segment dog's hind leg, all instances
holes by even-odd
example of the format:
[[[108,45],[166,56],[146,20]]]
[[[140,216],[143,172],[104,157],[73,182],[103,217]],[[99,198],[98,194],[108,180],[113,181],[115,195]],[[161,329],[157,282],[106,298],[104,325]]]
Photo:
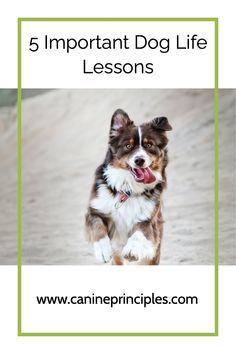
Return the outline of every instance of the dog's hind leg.
[[[121,256],[118,252],[113,252],[111,263],[113,265],[124,265],[123,260]]]

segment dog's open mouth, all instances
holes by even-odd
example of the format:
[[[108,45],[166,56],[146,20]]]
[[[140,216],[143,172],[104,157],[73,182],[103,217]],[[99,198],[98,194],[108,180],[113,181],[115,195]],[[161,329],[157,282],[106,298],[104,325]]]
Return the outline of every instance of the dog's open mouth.
[[[153,182],[157,179],[156,178],[153,173],[149,167],[145,168],[131,168],[131,172],[133,175],[136,181],[140,183],[148,184]]]

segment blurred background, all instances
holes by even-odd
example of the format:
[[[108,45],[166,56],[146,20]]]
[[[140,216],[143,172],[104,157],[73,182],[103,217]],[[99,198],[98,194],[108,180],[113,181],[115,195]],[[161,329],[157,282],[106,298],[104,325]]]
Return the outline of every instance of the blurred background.
[[[137,124],[148,121],[158,116],[167,116],[174,130],[169,133],[169,164],[167,169],[168,187],[164,194],[164,236],[161,259],[161,264],[201,265],[214,263],[214,90],[171,89],[167,90],[133,90],[110,90],[23,90],[22,115],[22,141],[23,159],[22,164],[23,194],[23,264],[97,264],[93,254],[92,246],[85,241],[84,228],[84,219],[95,169],[103,161],[106,151],[111,116],[118,107],[124,109]],[[0,264],[16,264],[17,260],[17,109],[16,105],[17,91],[0,89]],[[219,241],[220,264],[236,264],[236,105],[236,90],[225,90],[220,90],[219,125]]]

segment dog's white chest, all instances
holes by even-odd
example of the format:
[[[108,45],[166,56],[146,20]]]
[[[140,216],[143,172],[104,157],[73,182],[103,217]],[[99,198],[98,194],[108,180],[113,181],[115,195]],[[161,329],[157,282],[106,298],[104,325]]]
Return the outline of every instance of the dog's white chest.
[[[90,204],[91,207],[97,210],[101,213],[106,215],[110,217],[115,226],[115,230],[116,238],[127,239],[128,234],[133,228],[137,223],[148,220],[150,218],[156,204],[151,200],[142,195],[129,197],[127,200],[121,203],[119,201],[119,194],[114,197],[106,187],[105,185],[101,185],[99,188],[97,197],[92,200]]]
[[[153,211],[154,205],[152,201],[148,200],[143,196],[132,196],[122,203],[117,202],[119,197],[118,196],[114,199],[116,200],[115,204],[112,209],[111,214],[117,229],[120,233],[128,234],[137,223],[148,220],[150,218]]]

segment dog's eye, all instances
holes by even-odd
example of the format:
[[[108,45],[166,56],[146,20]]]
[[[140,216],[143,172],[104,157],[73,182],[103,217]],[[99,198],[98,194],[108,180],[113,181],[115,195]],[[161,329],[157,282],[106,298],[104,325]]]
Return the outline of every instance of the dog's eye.
[[[133,145],[131,144],[126,144],[125,147],[127,150],[131,150],[133,147]]]
[[[144,146],[149,149],[152,148],[153,144],[150,142],[151,143],[148,143]]]

